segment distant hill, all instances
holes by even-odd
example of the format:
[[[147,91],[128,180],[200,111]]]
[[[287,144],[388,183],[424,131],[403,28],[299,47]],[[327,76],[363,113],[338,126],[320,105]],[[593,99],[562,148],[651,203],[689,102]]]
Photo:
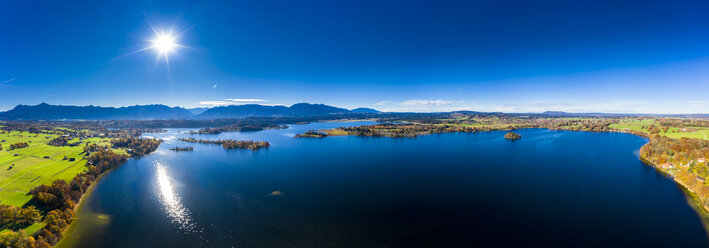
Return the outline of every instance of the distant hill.
[[[164,105],[159,105],[140,105],[125,107],[118,108],[118,110],[126,114],[127,118],[124,119],[133,119],[131,118],[140,119],[184,119],[192,117],[193,115],[190,111],[184,108],[178,107],[171,107]]]
[[[368,108],[357,108],[350,110],[350,112],[355,113],[382,113],[379,111],[374,109]]]
[[[298,103],[289,107],[281,106],[269,106],[253,104],[216,107],[208,110],[197,116],[196,118],[203,119],[234,118],[257,117],[293,117],[316,116],[323,116],[339,114],[348,114],[353,112],[346,109],[320,104]]]
[[[192,114],[197,115],[198,115],[211,108],[204,107],[200,107],[198,108],[190,108],[188,109]]]
[[[322,116],[336,114],[346,114],[351,112],[343,108],[339,108],[327,105],[321,104],[297,103],[299,104],[295,104],[288,108],[288,114],[291,116]]]
[[[253,104],[225,106],[210,108],[201,108],[187,109],[179,107],[171,107],[163,105],[138,105],[126,107],[74,106],[54,105],[44,103],[37,105],[17,105],[14,109],[4,112],[0,112],[0,120],[150,120],[173,119],[201,119],[205,120],[212,119],[240,118],[253,117],[307,117],[337,115],[373,113],[380,113],[374,109],[360,108],[351,111],[346,109],[322,104],[298,103],[289,107],[283,106],[270,106]]]
[[[257,117],[321,117],[330,116],[335,118],[344,117],[373,117],[393,115],[399,116],[416,115],[459,114],[503,114],[498,112],[459,111],[432,113],[399,112],[395,113],[385,113],[369,108],[357,108],[350,110],[322,104],[298,103],[289,107],[283,106],[271,106],[254,104],[225,106],[210,108],[195,108],[189,109],[156,104],[152,105],[138,105],[118,108],[114,107],[53,105],[44,103],[36,105],[18,105],[14,108],[5,112],[0,112],[0,120],[146,120],[191,119],[197,121],[238,118]],[[632,114],[610,113],[572,113],[560,111],[548,111],[541,113],[515,113],[525,115],[556,117],[588,117],[611,116],[655,116],[709,118],[709,114]]]
[[[19,105],[8,111],[0,113],[0,119],[9,120],[108,120],[131,119],[183,119],[193,117],[192,113],[186,109],[178,107],[171,107],[163,105],[140,105],[118,108],[110,107],[88,106],[75,106],[53,105],[43,103],[38,105]]]
[[[269,106],[254,104],[247,104],[245,105],[235,105],[215,107],[207,110],[200,114],[196,116],[196,118],[203,119],[237,118],[242,118],[254,116],[262,116],[266,117],[271,116],[284,116],[288,108],[284,106]]]

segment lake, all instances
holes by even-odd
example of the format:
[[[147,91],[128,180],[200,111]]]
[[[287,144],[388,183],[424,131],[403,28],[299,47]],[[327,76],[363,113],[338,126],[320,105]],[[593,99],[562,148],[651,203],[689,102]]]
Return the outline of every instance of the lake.
[[[105,175],[86,199],[76,222],[63,241],[62,247],[521,247],[707,247],[707,234],[697,213],[689,206],[681,189],[670,179],[664,177],[638,159],[638,149],[648,140],[630,134],[614,133],[596,133],[534,129],[517,130],[523,139],[515,141],[505,140],[503,131],[472,133],[449,133],[406,138],[329,137],[320,139],[292,138],[294,134],[312,129],[369,124],[369,122],[329,122],[292,126],[288,129],[224,133],[216,135],[191,135],[184,133],[186,129],[170,129],[168,133],[146,135],[167,139],[154,154],[138,159],[133,159]],[[266,150],[225,150],[217,145],[177,142],[178,137],[215,139],[266,140],[272,145]],[[176,146],[194,146],[193,152],[174,152],[167,149]]]

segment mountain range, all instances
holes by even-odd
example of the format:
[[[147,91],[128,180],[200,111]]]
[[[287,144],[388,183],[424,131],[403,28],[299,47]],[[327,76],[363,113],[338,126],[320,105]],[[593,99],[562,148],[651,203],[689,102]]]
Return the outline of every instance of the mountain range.
[[[180,107],[171,107],[163,105],[138,105],[126,107],[122,107],[78,106],[52,105],[45,103],[37,105],[18,105],[11,110],[0,113],[0,120],[137,120],[180,119],[217,119],[259,117],[298,117],[319,116],[340,115],[360,113],[380,113],[376,110],[367,108],[358,108],[351,110],[321,104],[299,103],[289,107],[283,106],[271,106],[254,104],[225,106],[209,108],[200,108],[188,109]]]

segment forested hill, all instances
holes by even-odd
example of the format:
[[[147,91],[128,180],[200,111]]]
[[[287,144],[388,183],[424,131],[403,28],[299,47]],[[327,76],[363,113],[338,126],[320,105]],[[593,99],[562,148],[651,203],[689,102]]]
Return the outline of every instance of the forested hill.
[[[212,119],[258,117],[304,117],[338,115],[354,113],[379,113],[375,110],[359,108],[351,111],[346,109],[320,104],[298,103],[289,107],[281,106],[271,106],[251,104],[245,105],[216,107],[197,112],[181,107],[171,107],[163,105],[138,105],[126,107],[75,106],[53,105],[43,103],[38,105],[19,105],[9,111],[0,113],[0,120],[154,120],[177,119]]]
[[[252,104],[246,105],[230,106],[216,107],[208,110],[197,116],[197,118],[202,119],[238,118],[251,117],[294,117],[317,116],[321,116],[349,114],[354,112],[343,108],[339,108],[322,104],[297,103],[289,107],[281,106],[269,106]]]
[[[163,105],[140,105],[116,108],[112,107],[88,106],[74,106],[52,105],[44,103],[37,105],[19,105],[12,109],[6,112],[0,113],[0,119],[9,120],[109,120],[132,119],[182,119],[191,117],[193,115],[189,110],[178,107],[171,107]]]

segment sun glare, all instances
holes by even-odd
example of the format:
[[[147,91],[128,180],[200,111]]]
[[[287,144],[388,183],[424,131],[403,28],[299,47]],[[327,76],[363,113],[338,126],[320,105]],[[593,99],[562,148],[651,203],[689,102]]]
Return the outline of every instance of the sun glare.
[[[151,39],[152,46],[150,47],[156,50],[160,53],[162,54],[166,54],[173,51],[178,45],[176,42],[176,37],[169,33],[165,33],[161,34],[157,34],[157,35],[152,41]]]

